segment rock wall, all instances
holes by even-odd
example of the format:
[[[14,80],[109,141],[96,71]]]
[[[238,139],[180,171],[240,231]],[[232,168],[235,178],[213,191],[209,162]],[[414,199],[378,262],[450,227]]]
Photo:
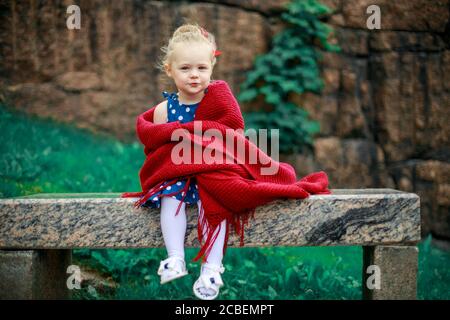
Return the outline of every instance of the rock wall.
[[[449,22],[450,0],[321,0],[334,10],[332,14],[324,19],[335,28],[335,38],[343,50],[338,54],[326,53],[322,66],[326,85],[322,95],[307,94],[296,98],[321,124],[321,134],[316,138],[314,154],[282,155],[281,160],[293,163],[300,177],[314,170],[324,170],[329,173],[331,188],[389,187],[419,193],[422,203],[422,234],[432,232],[435,237],[450,240],[450,163],[449,124],[450,91],[450,26]],[[176,90],[155,66],[161,49],[173,30],[184,21],[195,21],[215,33],[221,54],[213,78],[227,80],[236,94],[247,70],[251,68],[254,57],[268,50],[271,38],[283,26],[279,19],[282,8],[288,1],[229,0],[191,1],[146,1],[142,0],[116,1],[80,1],[82,30],[67,30],[66,25],[66,8],[71,1],[0,1],[0,100],[31,114],[71,123],[96,132],[108,132],[125,141],[137,140],[134,132],[135,116],[161,101],[162,90]],[[375,3],[381,7],[381,30],[367,30],[366,25],[366,7]]]
[[[334,26],[338,42],[342,49],[341,54],[326,54],[323,64],[323,72],[326,88],[321,96],[308,95],[303,98],[304,105],[314,118],[320,121],[322,126],[320,137],[315,140],[315,152],[306,163],[313,164],[309,169],[323,169],[331,174],[332,185],[342,187],[353,187],[386,186],[417,193],[421,196],[422,210],[422,234],[432,232],[435,237],[450,240],[450,215],[449,211],[450,171],[449,115],[450,111],[450,4],[448,0],[433,1],[343,0],[325,1],[335,12],[326,20]],[[379,5],[381,10],[381,30],[368,30],[366,26],[366,8],[373,3]],[[297,161],[300,165],[306,155],[301,155]]]
[[[121,139],[130,141],[135,138],[135,116],[163,100],[161,92],[175,89],[165,76],[156,67],[159,58],[162,53],[160,49],[169,38],[174,29],[184,21],[191,21],[199,23],[215,34],[222,54],[212,77],[227,79],[234,90],[238,90],[238,84],[243,81],[244,71],[250,69],[255,55],[266,52],[272,35],[269,21],[249,3],[248,8],[240,8],[232,3],[223,5],[203,2],[194,3],[163,1],[122,0],[118,1],[78,1],[81,12],[81,30],[68,30],[66,26],[66,8],[73,3],[69,1],[2,1],[0,5],[0,82],[3,97],[8,104],[32,114],[74,124],[79,127],[89,129],[95,132],[109,132]],[[244,42],[252,45],[243,46]]]

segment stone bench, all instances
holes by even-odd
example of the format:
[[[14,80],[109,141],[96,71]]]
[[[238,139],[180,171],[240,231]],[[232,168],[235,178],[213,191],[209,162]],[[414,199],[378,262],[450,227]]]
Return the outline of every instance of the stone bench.
[[[120,198],[120,193],[82,193],[78,194],[40,194],[18,198],[0,199],[0,299],[16,298],[29,299],[70,298],[66,283],[68,276],[67,269],[71,262],[71,250],[77,248],[147,248],[164,246],[159,221],[159,209],[133,208],[134,198]],[[362,278],[364,299],[416,299],[418,252],[416,244],[420,241],[420,214],[419,197],[415,194],[389,189],[334,189],[332,195],[313,195],[306,199],[281,199],[257,208],[255,216],[246,229],[245,247],[300,246],[363,246],[363,263]],[[196,228],[198,215],[196,206],[187,206],[188,225],[186,235],[186,247],[199,247]],[[380,271],[381,289],[367,289],[366,280],[373,274],[367,270],[370,265],[377,265]],[[239,239],[231,232],[228,246],[239,247]]]

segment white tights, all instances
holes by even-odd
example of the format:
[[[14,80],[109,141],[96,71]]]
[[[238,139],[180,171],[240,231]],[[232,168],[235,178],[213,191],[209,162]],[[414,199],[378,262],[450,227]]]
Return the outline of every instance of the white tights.
[[[175,215],[177,209],[180,201],[171,197],[162,197],[161,202],[161,228],[167,252],[169,257],[174,256],[185,257],[184,249],[184,245],[187,222],[185,209],[186,203],[182,202],[178,215]],[[226,231],[226,220],[221,221],[221,227],[220,232],[215,241],[212,247],[207,260],[207,264],[211,265],[220,266],[223,258],[223,249]],[[201,200],[198,200],[199,219],[201,212]],[[208,231],[207,226],[203,232],[203,237],[206,241],[206,235]]]

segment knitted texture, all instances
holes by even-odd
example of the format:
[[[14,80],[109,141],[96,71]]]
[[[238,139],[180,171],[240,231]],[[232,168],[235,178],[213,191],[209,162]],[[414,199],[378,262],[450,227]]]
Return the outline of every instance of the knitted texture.
[[[146,159],[139,173],[142,191],[122,193],[121,197],[141,197],[135,204],[137,208],[143,204],[169,181],[164,187],[174,183],[180,178],[187,179],[188,186],[192,177],[196,178],[200,198],[202,202],[203,218],[198,220],[198,238],[202,247],[193,262],[203,257],[202,262],[206,261],[212,246],[220,230],[215,231],[224,218],[228,222],[223,253],[225,254],[230,227],[234,227],[235,232],[240,236],[240,245],[244,246],[244,228],[254,215],[256,207],[263,205],[280,198],[305,198],[312,194],[330,194],[327,174],[322,171],[312,173],[297,181],[295,170],[290,164],[276,161],[267,155],[243,135],[244,123],[240,108],[227,83],[218,79],[210,84],[196,112],[195,120],[187,123],[174,122],[159,124],[153,124],[153,117],[156,105],[137,117],[137,136],[144,146]],[[183,129],[182,138],[190,147],[190,163],[175,164],[171,157],[172,151],[180,142],[172,140],[172,133],[178,129]],[[202,156],[195,158],[194,154],[209,154],[216,160],[219,154],[222,161],[209,161]],[[262,174],[262,168],[279,167],[275,174]],[[220,135],[208,136],[205,132],[215,128]],[[249,161],[249,154],[254,154],[257,161]],[[205,242],[202,236],[204,228],[208,229]],[[228,140],[234,141],[234,145],[226,145]],[[244,149],[245,155],[237,152]],[[179,145],[174,151],[180,151]]]

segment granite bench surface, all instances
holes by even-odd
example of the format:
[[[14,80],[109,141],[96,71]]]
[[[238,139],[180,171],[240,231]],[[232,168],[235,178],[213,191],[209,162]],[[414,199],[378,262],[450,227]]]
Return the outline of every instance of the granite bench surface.
[[[375,245],[415,244],[420,241],[420,201],[416,194],[390,189],[333,189],[331,195],[313,195],[305,199],[283,199],[277,200],[256,209],[255,219],[251,219],[245,229],[245,247],[281,246]],[[141,208],[137,209],[132,206],[137,198],[120,198],[120,193],[73,193],[71,194],[37,194],[18,198],[0,199],[0,249],[30,248],[38,249],[91,248],[133,248],[160,247],[164,245],[160,228],[159,209]],[[198,247],[197,230],[198,208],[194,205],[186,207],[188,222],[186,236],[186,247]],[[239,240],[232,230],[228,246],[239,247]]]

